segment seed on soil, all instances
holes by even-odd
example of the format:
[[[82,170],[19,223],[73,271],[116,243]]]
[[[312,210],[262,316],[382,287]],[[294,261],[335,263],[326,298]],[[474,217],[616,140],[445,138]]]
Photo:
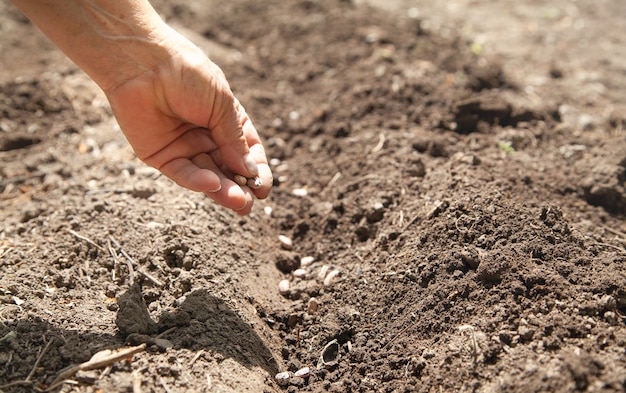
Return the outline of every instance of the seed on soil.
[[[294,373],[294,377],[298,377],[305,378],[309,376],[311,371],[310,367],[304,367],[298,370]]]
[[[340,347],[338,342],[335,338],[327,344],[323,349],[320,356],[319,362],[322,366],[331,367],[337,364],[337,362],[339,355],[339,351]]]
[[[283,235],[279,235],[278,238],[280,242],[280,244],[283,249],[290,250],[293,248],[293,244],[291,239],[288,237]]]
[[[273,208],[270,206],[265,206],[264,209],[264,211],[267,216],[271,216],[273,211]]]
[[[339,275],[339,271],[338,270],[334,270],[330,272],[329,272],[327,276],[325,277],[323,282],[325,286],[326,286],[330,285],[335,278]]]
[[[303,197],[307,195],[308,193],[308,191],[306,189],[302,188],[295,188],[297,189],[293,189],[292,194],[299,197]]]
[[[290,290],[290,285],[289,280],[285,279],[279,282],[279,292],[281,295],[285,295],[289,294]]]
[[[320,270],[318,274],[318,279],[322,282],[325,278],[327,274],[330,267],[329,265],[323,265]]]
[[[294,277],[299,278],[303,278],[307,275],[307,271],[304,269],[300,268],[293,271],[293,273]]]
[[[317,312],[319,305],[319,304],[316,298],[314,297],[313,297],[309,299],[307,308],[307,312],[309,315],[313,315]]]
[[[289,380],[291,379],[291,373],[287,371],[283,372],[281,372],[275,375],[275,379],[279,385],[284,386],[289,384]]]
[[[307,266],[314,262],[314,257],[310,256],[306,256],[301,258],[301,266]]]

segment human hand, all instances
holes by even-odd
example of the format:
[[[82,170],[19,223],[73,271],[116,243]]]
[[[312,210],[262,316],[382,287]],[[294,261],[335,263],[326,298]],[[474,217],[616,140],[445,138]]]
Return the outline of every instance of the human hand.
[[[175,45],[176,51],[166,62],[148,68],[142,73],[117,86],[105,91],[114,114],[124,134],[140,159],[149,165],[154,167],[181,186],[191,190],[204,193],[214,201],[242,215],[249,214],[255,197],[262,199],[268,197],[273,181],[271,171],[258,133],[242,106],[234,96],[222,71],[196,47],[184,40]],[[249,178],[259,176],[263,185],[255,190],[237,184],[232,180],[235,173]]]

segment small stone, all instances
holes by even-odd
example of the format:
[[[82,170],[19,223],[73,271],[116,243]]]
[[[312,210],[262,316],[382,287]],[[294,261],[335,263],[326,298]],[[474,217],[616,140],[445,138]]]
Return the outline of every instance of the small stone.
[[[275,379],[279,385],[284,386],[288,385],[291,378],[291,373],[287,371],[283,372],[281,372],[275,375]]]
[[[531,328],[525,325],[521,325],[518,329],[518,333],[520,337],[522,340],[527,341],[531,341],[534,335],[535,331]]]
[[[285,279],[279,282],[279,293],[282,295],[288,295],[290,292],[290,284],[289,280]]]
[[[611,311],[608,311],[604,313],[604,317],[607,322],[611,325],[616,325],[617,323],[617,317],[615,312]]]
[[[273,211],[273,208],[270,206],[265,206],[264,209],[264,211],[267,216],[271,216]]]
[[[163,351],[167,350],[169,348],[173,348],[173,343],[167,339],[157,338],[154,340],[155,346],[156,344],[158,348]]]
[[[291,250],[293,247],[293,245],[292,240],[288,237],[283,235],[279,235],[278,237],[281,247],[287,250]]]
[[[382,220],[384,216],[384,205],[379,202],[374,205],[374,206],[372,211],[368,213],[367,217],[367,221],[370,223],[374,223],[378,222]]]
[[[473,269],[477,269],[479,267],[480,261],[478,251],[472,248],[466,248],[460,253],[461,261],[468,266]]]
[[[278,269],[282,272],[286,274],[293,272],[300,267],[300,261],[298,257],[295,253],[286,252],[282,252],[278,255],[277,255],[275,264]]]
[[[309,299],[307,307],[307,313],[310,315],[314,315],[317,311],[319,307],[319,304],[316,298],[314,297],[313,297]]]

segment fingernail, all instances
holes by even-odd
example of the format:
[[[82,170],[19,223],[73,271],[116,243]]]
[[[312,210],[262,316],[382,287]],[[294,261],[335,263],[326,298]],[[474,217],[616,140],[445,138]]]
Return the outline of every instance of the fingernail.
[[[233,208],[234,211],[239,211],[243,210],[253,203],[253,198],[250,192],[249,191],[245,193],[245,203],[239,208]]]
[[[246,154],[244,158],[244,163],[246,167],[246,168],[252,176],[253,177],[254,177],[258,176],[259,172],[259,171],[258,167],[251,154]]]
[[[212,193],[214,193],[220,191],[222,187],[221,182],[217,187],[216,189],[207,191],[207,192]]]

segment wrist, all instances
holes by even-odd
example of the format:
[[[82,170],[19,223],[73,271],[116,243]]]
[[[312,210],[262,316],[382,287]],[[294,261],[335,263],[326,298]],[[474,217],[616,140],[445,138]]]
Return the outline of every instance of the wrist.
[[[170,27],[166,25],[151,7],[147,10],[141,10],[121,19],[107,10],[91,9],[87,4],[81,16],[88,28],[89,34],[85,36],[85,42],[91,49],[79,54],[79,58],[70,57],[106,92],[111,91],[125,82],[147,72],[153,72],[161,64],[167,61],[172,55],[172,42],[175,38]]]
[[[12,0],[52,42],[93,79],[105,92],[114,88],[138,75],[154,69],[169,58],[177,44],[171,42],[179,39],[162,20],[147,0],[74,0],[52,1],[30,0]]]

